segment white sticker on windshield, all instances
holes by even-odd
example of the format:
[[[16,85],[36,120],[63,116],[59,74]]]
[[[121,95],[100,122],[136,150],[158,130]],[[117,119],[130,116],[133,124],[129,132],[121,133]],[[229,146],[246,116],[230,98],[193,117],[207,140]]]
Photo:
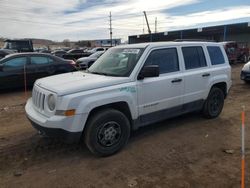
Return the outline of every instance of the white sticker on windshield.
[[[123,53],[136,54],[138,54],[140,51],[140,49],[125,49],[121,52]]]

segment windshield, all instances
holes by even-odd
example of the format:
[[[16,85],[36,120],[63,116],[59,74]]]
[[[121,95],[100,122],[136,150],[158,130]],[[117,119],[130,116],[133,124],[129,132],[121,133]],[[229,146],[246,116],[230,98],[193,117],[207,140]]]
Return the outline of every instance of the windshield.
[[[126,77],[130,75],[139,59],[144,49],[140,48],[111,48],[98,59],[97,60],[88,70],[90,73],[107,75],[111,76],[115,76]]]

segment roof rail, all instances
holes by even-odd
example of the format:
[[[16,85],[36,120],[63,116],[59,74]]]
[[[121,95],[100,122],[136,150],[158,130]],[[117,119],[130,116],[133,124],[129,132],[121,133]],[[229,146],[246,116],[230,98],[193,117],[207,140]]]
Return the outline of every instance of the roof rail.
[[[174,42],[217,42],[214,40],[200,39],[199,39],[175,39]]]

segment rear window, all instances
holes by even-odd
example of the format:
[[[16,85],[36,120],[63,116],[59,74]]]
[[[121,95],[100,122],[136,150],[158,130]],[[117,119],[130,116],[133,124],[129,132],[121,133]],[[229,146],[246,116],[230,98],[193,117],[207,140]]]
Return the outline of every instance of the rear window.
[[[188,69],[193,69],[207,66],[206,60],[205,57],[203,50],[201,46],[194,46],[190,47],[182,47],[182,50],[184,58],[185,63],[185,67],[188,71]]]
[[[209,46],[207,47],[211,62],[212,65],[217,65],[226,63],[225,62],[225,60],[221,50],[220,47],[216,46]]]

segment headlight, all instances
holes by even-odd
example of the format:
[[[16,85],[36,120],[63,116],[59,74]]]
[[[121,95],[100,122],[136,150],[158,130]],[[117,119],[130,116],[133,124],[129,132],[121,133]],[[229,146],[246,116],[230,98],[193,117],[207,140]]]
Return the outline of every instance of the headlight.
[[[48,100],[47,101],[49,110],[54,111],[55,110],[56,102],[55,96],[52,94],[51,93],[48,97]]]

